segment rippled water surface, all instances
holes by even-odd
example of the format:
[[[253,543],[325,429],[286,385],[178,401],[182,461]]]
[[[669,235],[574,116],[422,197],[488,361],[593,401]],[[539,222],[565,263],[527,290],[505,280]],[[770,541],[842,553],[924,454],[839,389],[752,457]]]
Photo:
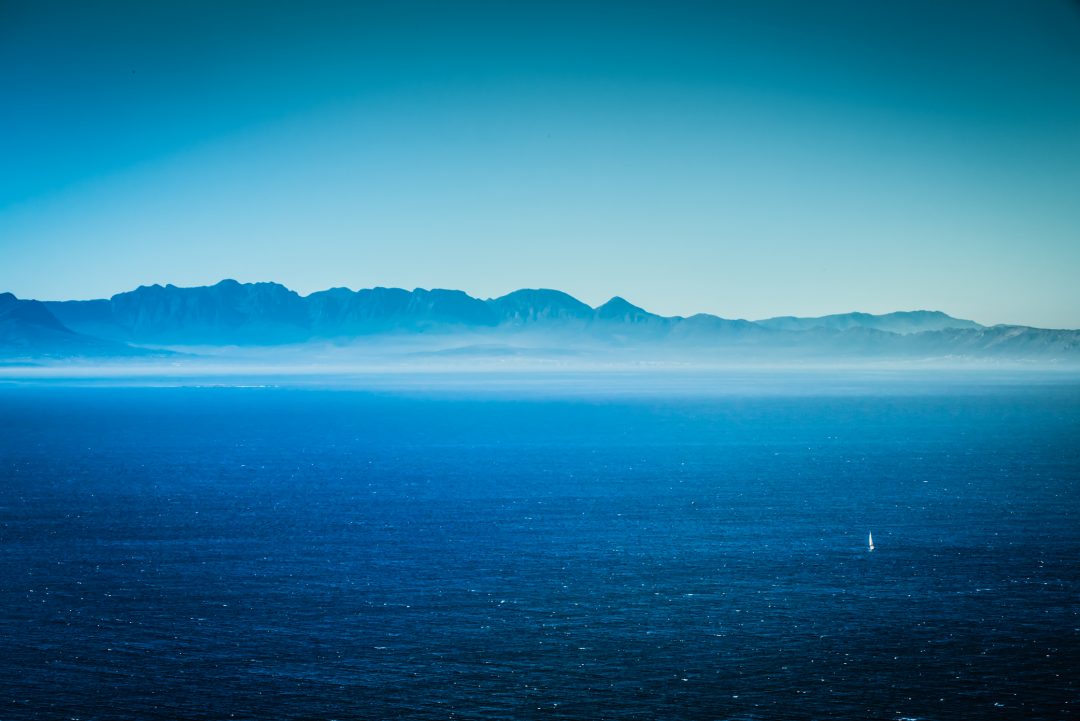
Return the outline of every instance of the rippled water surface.
[[[232,388],[0,387],[0,719],[336,718],[895,719],[1068,718],[1080,705],[1080,387],[1060,382],[1031,385],[801,393],[560,397]]]

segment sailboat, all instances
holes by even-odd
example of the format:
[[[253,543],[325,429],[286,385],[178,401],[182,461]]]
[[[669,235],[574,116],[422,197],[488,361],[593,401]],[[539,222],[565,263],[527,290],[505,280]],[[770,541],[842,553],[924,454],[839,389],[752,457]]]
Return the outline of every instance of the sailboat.
[[[874,551],[875,549],[874,543],[873,540],[872,531],[868,536],[868,551]]]

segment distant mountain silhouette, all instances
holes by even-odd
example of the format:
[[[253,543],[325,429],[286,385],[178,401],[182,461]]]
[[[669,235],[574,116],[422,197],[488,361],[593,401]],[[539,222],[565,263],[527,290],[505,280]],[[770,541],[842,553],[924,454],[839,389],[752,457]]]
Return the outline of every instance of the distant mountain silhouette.
[[[141,286],[137,290],[116,294],[109,300],[45,302],[46,307],[66,325],[81,332],[119,341],[155,344],[187,344],[192,345],[273,344],[303,341],[310,336],[307,303],[298,294],[277,283],[241,284],[233,280],[225,280],[213,286],[185,288],[168,285]]]
[[[765,358],[811,359],[880,358],[988,358],[1080,361],[1080,332],[1009,326],[986,327],[936,311],[922,310],[875,315],[857,312],[812,318],[780,317],[752,321],[701,314],[685,317],[656,315],[618,296],[594,308],[561,291],[546,289],[524,289],[485,301],[458,290],[379,288],[357,290],[334,288],[302,296],[278,283],[242,283],[226,279],[213,286],[184,288],[168,285],[143,286],[107,299],[83,301],[18,301],[6,293],[0,347],[28,350],[80,345],[115,350],[126,346],[272,346],[310,342],[373,343],[396,338],[461,339],[451,347],[503,348],[503,355],[514,355],[513,344],[528,338],[544,338],[533,345],[558,353],[583,349],[636,349],[654,355],[703,357],[711,361]]]
[[[428,290],[418,289],[410,292],[402,289],[381,287],[356,291],[340,288],[313,293],[302,300],[307,304],[308,333],[316,337],[343,337],[395,331],[421,332],[439,328],[487,327],[497,325],[496,315],[486,303],[457,290]]]
[[[874,315],[858,312],[830,315],[819,317],[796,317],[790,316],[776,317],[758,321],[757,324],[767,328],[779,330],[799,331],[823,328],[837,330],[846,330],[854,328],[867,328],[902,334],[961,328],[981,328],[981,325],[973,321],[954,318],[940,311],[919,310],[887,313],[882,315]]]

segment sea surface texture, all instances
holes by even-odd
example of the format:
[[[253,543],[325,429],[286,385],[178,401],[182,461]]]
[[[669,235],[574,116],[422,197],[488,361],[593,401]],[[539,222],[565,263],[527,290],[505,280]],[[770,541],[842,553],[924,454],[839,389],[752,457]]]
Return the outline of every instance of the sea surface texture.
[[[0,386],[0,719],[1062,719],[1080,711],[1080,386],[1070,382],[906,385],[893,390],[885,382],[812,391],[646,394],[442,393],[264,388]]]

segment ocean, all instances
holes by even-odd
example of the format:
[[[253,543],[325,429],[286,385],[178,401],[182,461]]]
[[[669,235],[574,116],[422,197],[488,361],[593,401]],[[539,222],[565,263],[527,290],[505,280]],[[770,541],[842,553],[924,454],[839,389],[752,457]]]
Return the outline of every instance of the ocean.
[[[1080,385],[1075,376],[986,382],[962,373],[942,381],[866,379],[853,383],[682,383],[670,393],[629,380],[619,387],[451,389],[363,387],[119,387],[115,384],[11,383],[0,386],[0,719],[1062,719],[1080,712]]]

